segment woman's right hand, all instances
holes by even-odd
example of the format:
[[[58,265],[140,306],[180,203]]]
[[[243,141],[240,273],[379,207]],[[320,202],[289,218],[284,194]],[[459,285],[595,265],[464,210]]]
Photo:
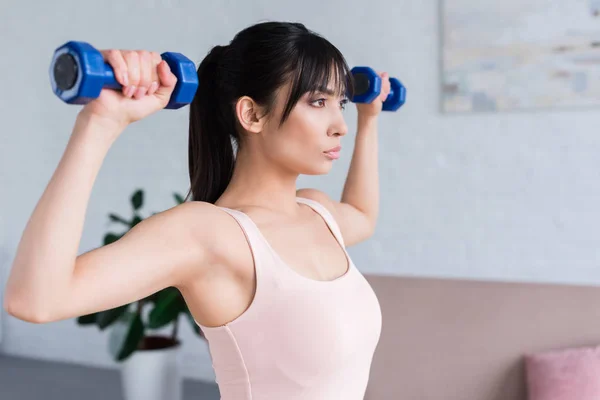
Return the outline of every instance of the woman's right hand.
[[[100,51],[106,62],[112,66],[116,79],[122,86],[122,90],[103,89],[98,97],[84,106],[80,113],[116,127],[123,129],[128,125],[164,108],[168,103],[177,81],[176,77],[170,70],[168,65],[157,52],[120,50],[111,49]]]

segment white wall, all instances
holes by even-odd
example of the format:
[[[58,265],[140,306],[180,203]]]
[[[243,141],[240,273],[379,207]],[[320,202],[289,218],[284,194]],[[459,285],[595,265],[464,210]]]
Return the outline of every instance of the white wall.
[[[595,109],[467,115],[440,114],[440,19],[437,1],[226,1],[219,2],[142,0],[90,2],[71,0],[42,1],[4,1],[0,18],[0,43],[5,53],[0,62],[2,135],[0,146],[0,219],[5,237],[0,249],[9,258],[0,265],[5,276],[27,221],[63,153],[78,107],[62,104],[50,91],[47,68],[54,48],[71,39],[86,40],[98,48],[117,47],[182,52],[198,63],[213,45],[226,43],[242,28],[265,19],[300,21],[330,39],[345,55],[350,65],[369,65],[397,76],[408,87],[408,102],[399,113],[382,115],[380,138],[381,216],[375,237],[348,250],[363,273],[456,277],[479,279],[596,284],[600,282],[598,239],[600,192],[599,187],[600,113]],[[138,186],[147,190],[147,213],[174,206],[170,193],[187,190],[187,109],[160,112],[133,126],[114,144],[98,176],[89,205],[80,252],[99,246],[107,229],[107,214],[113,211],[129,215],[129,196]],[[106,351],[106,335],[77,327],[72,320],[38,326],[3,316],[3,351],[7,353],[114,367]],[[346,151],[329,176],[302,178],[299,186],[313,185],[339,197],[350,160],[354,134],[345,137]],[[207,348],[183,328],[188,376],[213,380]],[[355,109],[349,106],[346,116],[352,133],[355,126]]]

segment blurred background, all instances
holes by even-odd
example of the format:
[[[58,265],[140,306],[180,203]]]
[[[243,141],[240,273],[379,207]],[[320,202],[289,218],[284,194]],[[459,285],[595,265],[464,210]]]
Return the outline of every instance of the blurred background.
[[[395,113],[383,113],[380,119],[381,210],[376,233],[370,240],[347,249],[360,271],[384,283],[403,278],[435,281],[587,287],[600,284],[600,248],[598,242],[600,179],[600,1],[592,0],[557,1],[553,0],[478,0],[268,1],[117,0],[91,1],[59,0],[48,2],[3,0],[0,6],[0,44],[6,55],[0,58],[2,140],[0,144],[0,270],[1,294],[24,227],[64,152],[79,106],[66,105],[51,92],[48,69],[55,48],[70,40],[87,41],[98,49],[115,48],[181,52],[198,64],[215,44],[227,44],[240,29],[263,20],[298,21],[330,40],[345,56],[350,66],[367,65],[396,77],[407,87],[407,103]],[[56,394],[57,398],[78,398],[77,390],[88,391],[87,398],[121,397],[116,381],[119,368],[108,349],[108,332],[80,325],[74,320],[38,325],[11,318],[2,309],[0,321],[0,399],[26,399]],[[96,180],[86,216],[80,253],[101,246],[107,232],[120,231],[108,219],[110,213],[131,216],[131,196],[141,188],[144,192],[143,216],[175,206],[174,193],[186,194],[189,185],[187,165],[188,107],[158,113],[129,127],[113,145]],[[189,323],[182,323],[179,332],[186,397],[201,399],[218,399],[208,347]],[[298,187],[315,187],[339,199],[351,158],[357,110],[350,104],[345,111],[350,133],[343,139],[347,149],[327,176],[302,176]],[[370,398],[401,398],[401,392],[389,389]],[[39,372],[39,383],[27,381],[33,370]],[[424,390],[421,399],[438,398]],[[52,376],[60,365],[62,379]],[[569,345],[581,342],[565,340],[559,344]],[[389,316],[401,311],[385,308]]]

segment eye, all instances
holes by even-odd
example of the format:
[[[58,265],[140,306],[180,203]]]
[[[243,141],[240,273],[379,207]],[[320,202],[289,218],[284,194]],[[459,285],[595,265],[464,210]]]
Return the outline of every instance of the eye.
[[[340,106],[342,110],[344,110],[349,100],[347,99],[342,99],[344,100],[340,101]]]
[[[310,103],[314,105],[316,103],[320,102],[323,103],[318,105],[321,107],[325,106],[325,101],[327,100],[324,98],[322,98],[315,100]]]
[[[311,102],[314,106],[317,102],[319,107],[324,107],[327,99],[323,98],[321,98]],[[341,109],[344,110],[349,100],[347,99],[342,99],[339,104]]]

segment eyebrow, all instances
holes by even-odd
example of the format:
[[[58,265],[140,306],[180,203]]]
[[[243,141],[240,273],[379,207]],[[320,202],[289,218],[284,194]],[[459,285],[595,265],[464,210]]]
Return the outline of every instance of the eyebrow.
[[[322,87],[316,88],[318,89],[314,92],[317,92],[333,96],[336,94],[335,90],[334,90],[330,88],[321,86]],[[343,94],[341,97],[345,97]]]
[[[319,86],[316,91],[319,92],[330,95],[334,95],[335,93],[335,91],[329,88],[324,86]]]

